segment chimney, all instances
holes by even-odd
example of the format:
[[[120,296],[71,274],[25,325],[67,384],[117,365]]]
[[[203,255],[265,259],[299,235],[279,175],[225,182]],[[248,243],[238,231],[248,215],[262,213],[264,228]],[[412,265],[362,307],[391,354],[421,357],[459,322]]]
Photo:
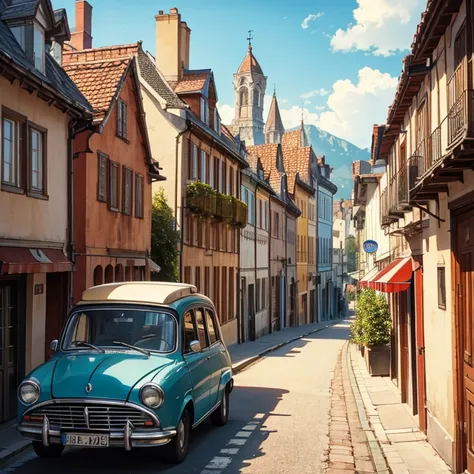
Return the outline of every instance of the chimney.
[[[74,48],[78,50],[88,49],[92,48],[92,7],[86,0],[76,0],[76,9],[75,30],[71,35],[71,43]]]
[[[177,8],[171,8],[169,15],[161,11],[155,16],[156,24],[156,66],[169,82],[178,82],[182,77],[182,67],[189,68],[190,36],[191,31],[182,20]]]

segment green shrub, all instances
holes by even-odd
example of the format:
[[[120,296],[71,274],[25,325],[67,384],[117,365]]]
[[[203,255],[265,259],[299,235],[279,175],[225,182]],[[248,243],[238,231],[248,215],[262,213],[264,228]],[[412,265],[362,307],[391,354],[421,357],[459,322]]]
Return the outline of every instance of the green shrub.
[[[359,293],[356,305],[356,319],[351,325],[351,341],[357,344],[368,346],[387,344],[390,342],[391,330],[391,318],[388,304],[384,296],[376,293],[373,289],[364,289]]]

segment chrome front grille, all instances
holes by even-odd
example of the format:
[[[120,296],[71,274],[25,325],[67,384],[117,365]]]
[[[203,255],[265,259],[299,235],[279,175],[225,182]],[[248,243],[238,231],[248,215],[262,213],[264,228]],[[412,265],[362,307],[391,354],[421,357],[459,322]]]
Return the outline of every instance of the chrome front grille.
[[[75,429],[79,430],[116,431],[123,430],[128,420],[136,427],[154,426],[155,424],[152,417],[149,414],[131,406],[92,404],[81,404],[51,404],[45,405],[27,414],[33,417],[47,417],[52,428],[59,428],[62,430],[68,430]]]

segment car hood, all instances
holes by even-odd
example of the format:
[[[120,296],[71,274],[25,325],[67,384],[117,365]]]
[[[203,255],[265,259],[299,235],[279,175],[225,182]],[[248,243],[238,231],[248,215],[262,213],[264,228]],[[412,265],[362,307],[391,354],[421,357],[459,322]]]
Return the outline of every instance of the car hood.
[[[122,400],[126,400],[132,388],[145,377],[150,376],[150,380],[165,367],[171,365],[174,361],[164,356],[152,355],[148,358],[146,355],[125,353],[106,353],[102,354],[92,353],[76,354],[58,357],[53,371],[51,383],[52,397],[57,398],[102,398]],[[87,393],[86,388],[89,383],[92,389]]]

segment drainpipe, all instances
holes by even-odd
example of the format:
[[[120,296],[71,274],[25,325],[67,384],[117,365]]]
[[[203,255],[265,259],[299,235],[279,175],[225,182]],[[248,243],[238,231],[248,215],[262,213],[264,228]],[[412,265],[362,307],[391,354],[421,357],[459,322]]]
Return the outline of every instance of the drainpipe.
[[[179,143],[182,136],[185,133],[190,130],[190,122],[186,119],[186,126],[184,130],[179,133],[176,137],[175,158],[175,201],[174,205],[175,223],[175,229],[177,232],[178,226],[178,181],[179,159]],[[179,281],[182,281],[183,275],[182,269],[183,239],[183,227],[184,211],[183,206],[181,206],[180,233],[180,241],[179,264]],[[180,181],[179,179],[179,184],[182,184],[182,175]]]
[[[269,212],[268,221],[268,237],[269,241],[268,250],[268,262],[269,268],[268,267],[269,280],[268,278],[269,286],[268,284],[269,292],[269,333],[272,334],[272,326],[273,322],[272,313],[273,308],[272,299],[272,257],[271,253],[272,243],[272,231],[271,233],[272,225],[271,199],[271,195],[269,195],[268,208]]]
[[[253,325],[252,334],[254,337],[253,341],[257,339],[256,330],[256,320],[257,306],[255,300],[256,296],[257,274],[258,276],[257,268],[258,264],[257,253],[257,194],[258,184],[255,188],[254,209],[254,257],[255,284],[254,289],[255,287],[254,293],[253,310],[254,314],[252,323]]]

